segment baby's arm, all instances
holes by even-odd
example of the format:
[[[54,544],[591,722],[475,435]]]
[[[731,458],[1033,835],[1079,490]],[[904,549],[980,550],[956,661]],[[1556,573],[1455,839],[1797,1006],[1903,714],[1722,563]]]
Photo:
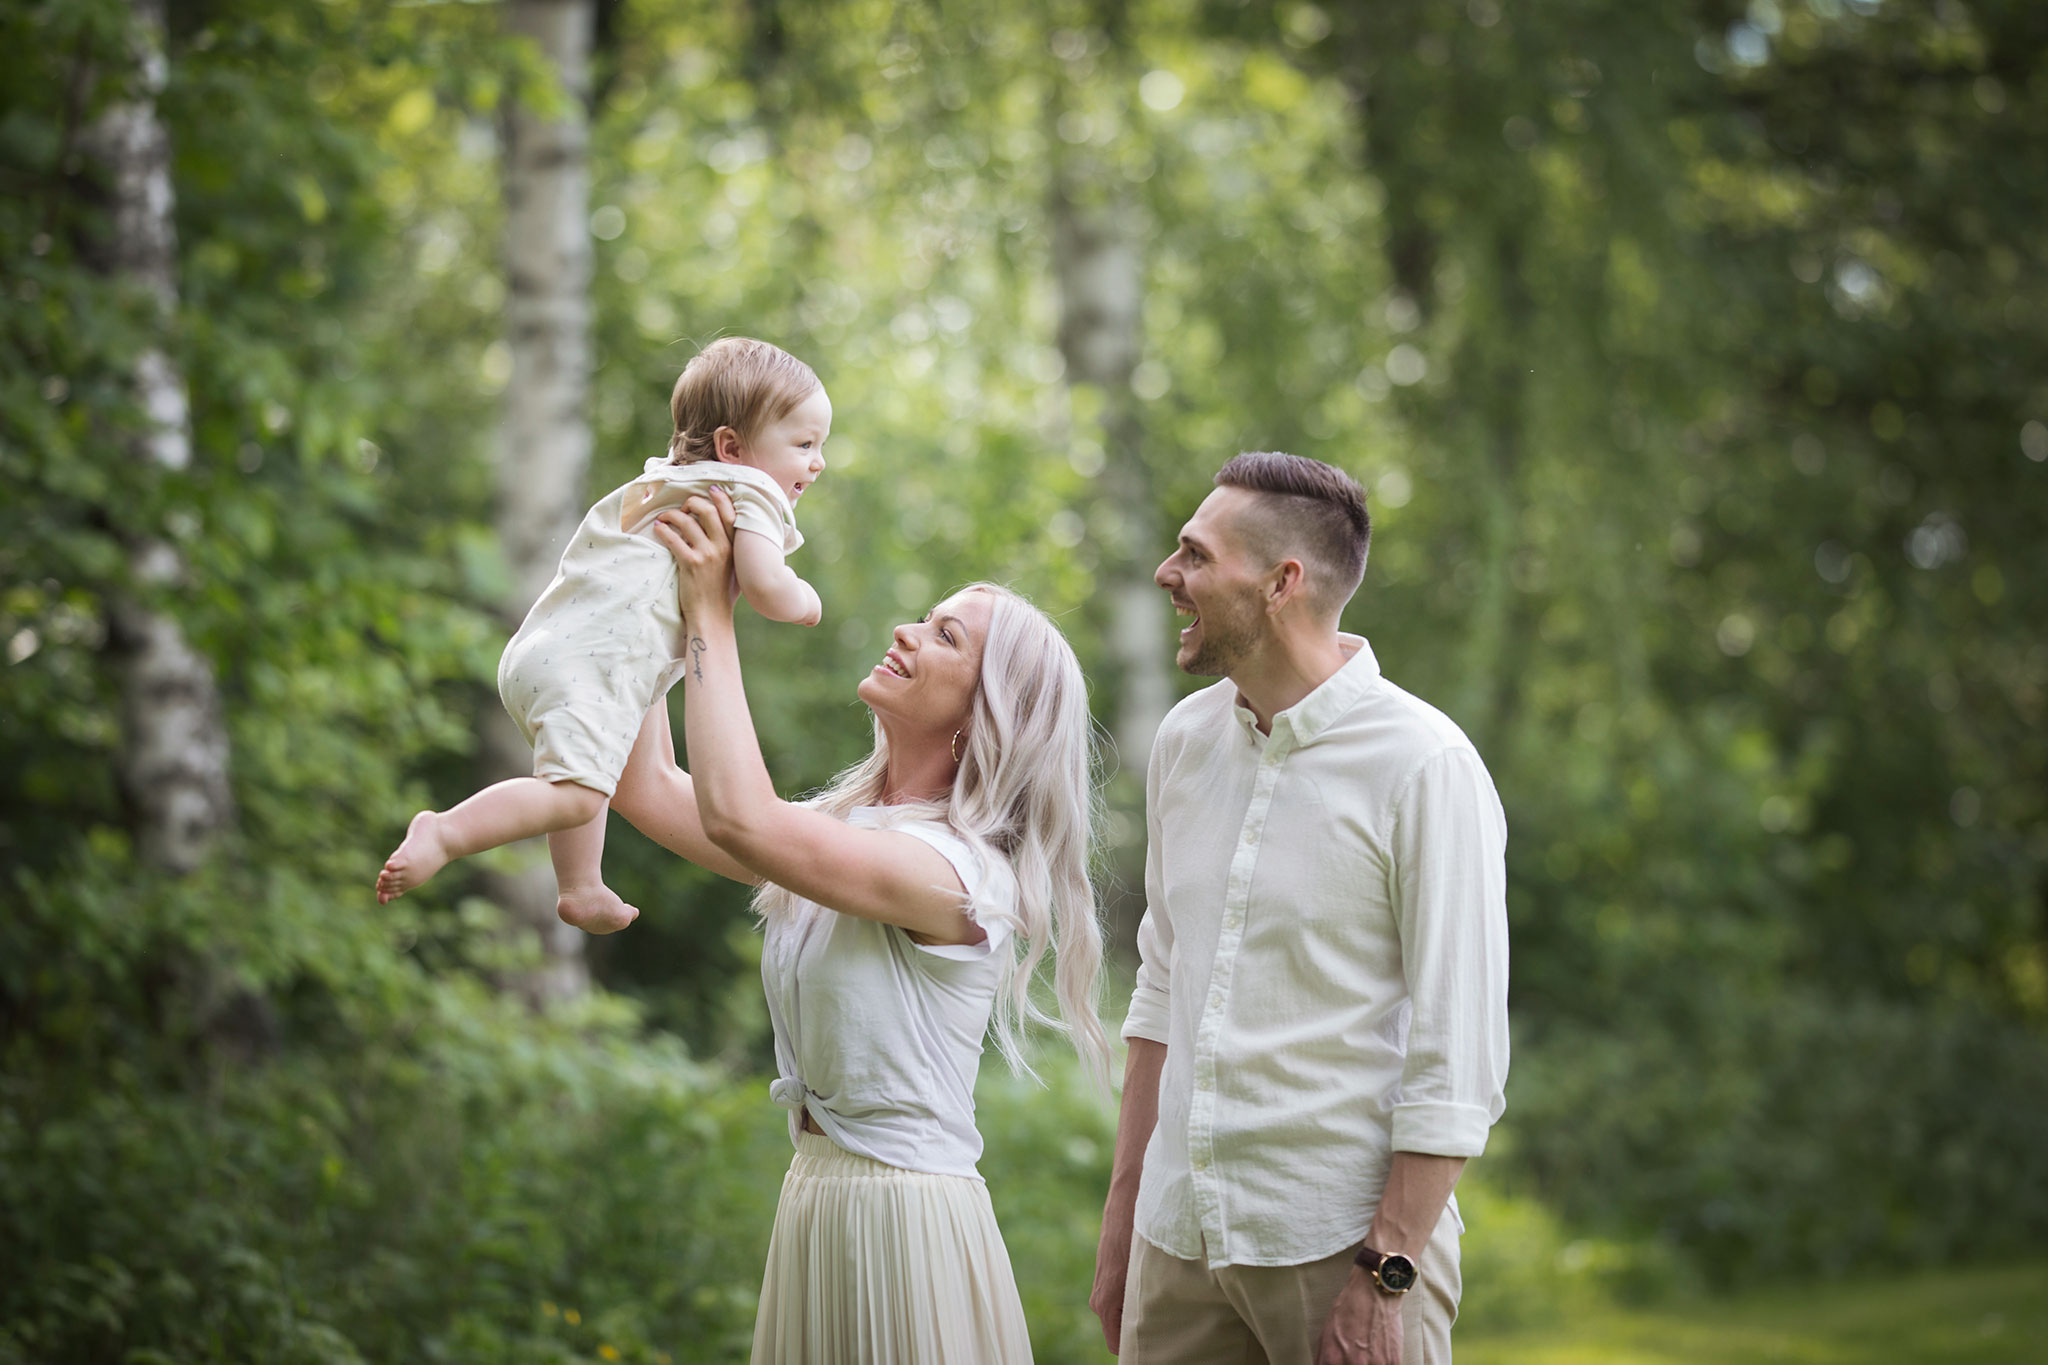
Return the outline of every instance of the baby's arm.
[[[816,589],[787,566],[779,545],[763,534],[742,529],[734,532],[734,568],[740,591],[757,612],[767,619],[809,626],[818,624],[822,613],[821,602]]]

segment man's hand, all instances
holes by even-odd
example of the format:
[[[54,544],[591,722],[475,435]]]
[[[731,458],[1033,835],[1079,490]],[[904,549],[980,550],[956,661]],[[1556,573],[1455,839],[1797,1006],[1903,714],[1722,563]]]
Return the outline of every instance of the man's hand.
[[[1380,1290],[1365,1269],[1354,1266],[1334,1305],[1318,1349],[1315,1365],[1400,1365],[1403,1346],[1401,1309],[1403,1298]]]
[[[1382,1251],[1398,1251],[1420,1262],[1441,1219],[1467,1158],[1396,1150],[1392,1157],[1380,1203],[1366,1235],[1366,1245]],[[1402,1305],[1406,1297],[1382,1291],[1370,1273],[1354,1264],[1328,1318],[1315,1365],[1400,1365],[1403,1345]]]
[[[1112,1355],[1120,1353],[1124,1299],[1133,1237],[1134,1210],[1128,1206],[1119,1210],[1110,1206],[1105,1212],[1089,1306],[1101,1321],[1106,1346]]]
[[[1094,1281],[1089,1304],[1102,1323],[1107,1350],[1119,1355],[1123,1330],[1123,1305],[1134,1235],[1134,1219],[1145,1150],[1156,1124],[1159,1083],[1167,1052],[1165,1044],[1138,1036],[1129,1042],[1110,1187],[1106,1198]]]

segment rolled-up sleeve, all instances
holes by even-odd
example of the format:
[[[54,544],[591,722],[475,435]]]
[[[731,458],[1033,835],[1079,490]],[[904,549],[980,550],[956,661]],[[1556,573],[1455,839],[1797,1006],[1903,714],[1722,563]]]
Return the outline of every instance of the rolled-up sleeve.
[[[1490,1127],[1502,1114],[1510,1048],[1507,1016],[1508,942],[1505,900],[1505,818],[1494,786],[1475,752],[1455,746],[1427,758],[1397,797],[1394,815],[1394,894],[1406,981],[1413,1009],[1399,1101],[1393,1111],[1392,1146],[1395,1150],[1468,1158],[1482,1153]]]
[[[1165,744],[1155,741],[1148,766],[1146,789],[1147,835],[1145,878],[1147,907],[1137,933],[1139,961],[1130,1008],[1121,1035],[1125,1041],[1140,1038],[1166,1045],[1168,1038],[1173,932],[1166,910],[1161,869],[1162,850],[1159,793]]]

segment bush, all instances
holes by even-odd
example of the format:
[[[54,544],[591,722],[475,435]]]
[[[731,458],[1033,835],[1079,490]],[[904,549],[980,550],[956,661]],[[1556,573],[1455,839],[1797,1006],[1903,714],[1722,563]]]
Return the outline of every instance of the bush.
[[[124,1064],[83,1086],[13,1057],[0,1101],[1,1362],[217,1360],[710,1361],[744,1357],[780,1170],[789,1158],[780,1116],[755,1084],[737,1086],[656,1039],[637,1038],[630,1014],[609,1002],[576,1017],[534,1018],[470,982],[426,984],[384,1031],[290,1050],[257,1067],[224,1069],[197,1090],[168,1086]]]
[[[1561,1029],[1518,1053],[1509,1111],[1519,1168],[1548,1203],[1600,1227],[1650,1230],[1695,1259],[1712,1280],[1727,1284],[1768,1274],[1839,1274],[1857,1265],[1945,1262],[2040,1248],[2048,1233],[2048,1053],[2032,1030],[1973,1010],[1940,1012],[1870,1000],[1839,1002],[1817,993],[1789,990],[1768,1003],[1730,1010],[1717,1028],[1684,1038],[1650,1029],[1628,1034]]]
[[[980,1165],[1015,1272],[1036,1359],[1043,1363],[1104,1359],[1100,1325],[1088,1307],[1104,1200],[1108,1187],[1116,1124],[1114,1100],[1095,1091],[1076,1061],[1057,1044],[1047,1044],[1044,1059],[1034,1062],[1046,1085],[1010,1075],[991,1051],[985,1058],[977,1096],[977,1123],[986,1144]]]

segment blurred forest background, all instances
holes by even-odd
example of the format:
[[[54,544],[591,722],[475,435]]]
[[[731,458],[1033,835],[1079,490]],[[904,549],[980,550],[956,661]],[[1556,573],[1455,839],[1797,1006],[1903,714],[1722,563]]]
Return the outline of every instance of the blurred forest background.
[[[900,621],[968,578],[1006,579],[1059,615],[1086,665],[1116,769],[1102,855],[1105,915],[1129,944],[1144,748],[1183,679],[1151,569],[1229,454],[1275,447],[1336,462],[1368,484],[1379,534],[1349,615],[1395,680],[1447,709],[1487,756],[1509,813],[1516,1053],[1506,1121],[1467,1182],[1467,1339],[1666,1294],[1957,1265],[1960,1285],[2048,1255],[2048,8],[2029,0],[1468,0],[1376,5],[1255,0],[501,0],[0,0],[0,1362],[742,1359],[786,1138],[765,1093],[766,1033],[745,899],[616,825],[609,874],[645,917],[604,941],[554,926],[545,859],[508,849],[380,909],[370,883],[409,815],[525,763],[492,690],[497,654],[586,505],[664,449],[668,385],[697,347],[725,332],[766,336],[815,364],[837,408],[828,474],[803,509],[824,626],[749,626],[742,644],[771,769],[789,794],[815,786],[869,743],[852,688]],[[1065,1069],[1037,1091],[988,1066],[984,1161],[1045,1361],[1103,1358],[1085,1302],[1114,1117]]]

